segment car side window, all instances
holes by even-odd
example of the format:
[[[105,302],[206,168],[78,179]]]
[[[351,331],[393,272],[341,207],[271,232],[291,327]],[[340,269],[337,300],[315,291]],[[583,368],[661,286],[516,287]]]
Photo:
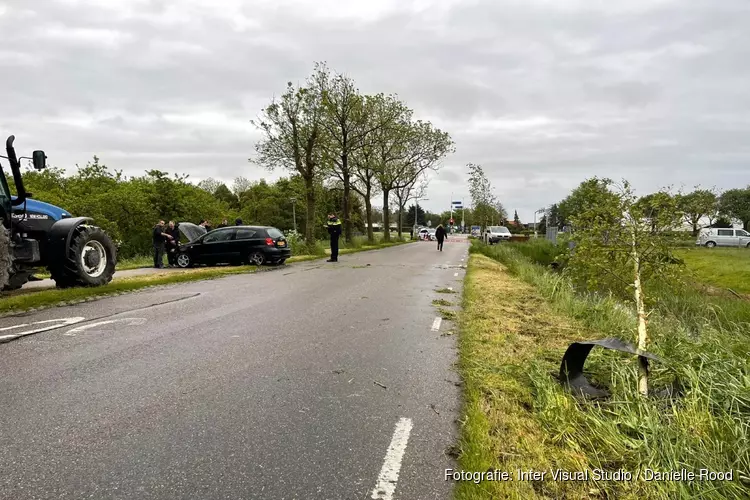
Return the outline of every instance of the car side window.
[[[258,230],[246,228],[242,228],[237,230],[235,240],[241,240],[252,239],[258,235]]]
[[[231,230],[216,231],[209,234],[204,238],[203,243],[211,243],[216,242],[227,241],[231,240],[234,230],[230,229]]]
[[[718,235],[721,236],[733,236],[733,230],[718,230]]]
[[[740,236],[745,237],[749,235],[745,230],[736,230],[736,236]]]

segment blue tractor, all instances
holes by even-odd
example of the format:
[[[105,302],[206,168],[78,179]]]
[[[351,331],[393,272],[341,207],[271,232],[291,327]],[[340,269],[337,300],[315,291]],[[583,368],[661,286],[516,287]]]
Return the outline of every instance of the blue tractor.
[[[17,195],[11,195],[5,173],[0,165],[0,290],[12,290],[22,287],[39,268],[46,268],[59,289],[78,286],[100,286],[111,282],[115,269],[117,252],[113,241],[102,229],[91,224],[92,218],[74,217],[64,209],[33,199],[24,187],[19,160],[13,146],[15,136],[10,136],[6,142],[7,156],[0,156],[9,162]],[[31,160],[35,170],[46,169],[46,154],[42,151],[34,151],[31,158],[20,158]]]

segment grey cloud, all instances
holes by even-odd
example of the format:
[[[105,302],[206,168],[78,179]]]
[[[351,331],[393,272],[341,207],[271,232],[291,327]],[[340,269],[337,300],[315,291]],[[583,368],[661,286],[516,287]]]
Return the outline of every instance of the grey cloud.
[[[95,152],[109,165],[136,175],[149,168],[191,173],[191,178],[244,176],[274,178],[282,173],[269,174],[247,162],[258,134],[248,122],[287,82],[305,79],[315,60],[326,60],[332,68],[354,77],[363,92],[399,93],[418,113],[453,135],[458,150],[430,184],[427,207],[438,212],[447,208],[451,192],[467,198],[465,163],[483,163],[506,207],[530,221],[536,208],[557,201],[588,175],[627,177],[643,192],[669,184],[729,187],[745,184],[750,150],[745,144],[750,128],[750,67],[750,5],[745,0],[637,1],[601,4],[568,0],[559,2],[494,0],[436,2],[415,11],[416,2],[394,2],[367,6],[347,5],[347,18],[329,2],[198,2],[194,0],[120,2],[43,0],[35,1],[4,1],[0,22],[5,41],[0,52],[1,90],[4,100],[0,131],[17,134],[19,146],[46,149],[52,162],[63,167],[86,162]]]

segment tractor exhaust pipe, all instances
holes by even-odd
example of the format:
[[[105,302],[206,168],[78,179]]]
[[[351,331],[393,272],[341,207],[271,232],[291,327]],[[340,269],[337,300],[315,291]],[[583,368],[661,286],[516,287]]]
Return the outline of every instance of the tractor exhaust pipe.
[[[23,184],[22,176],[20,167],[13,144],[15,139],[13,134],[6,139],[6,148],[7,156],[13,176],[17,195],[16,199],[12,201],[12,205],[15,206],[23,205],[27,198],[27,193]]]

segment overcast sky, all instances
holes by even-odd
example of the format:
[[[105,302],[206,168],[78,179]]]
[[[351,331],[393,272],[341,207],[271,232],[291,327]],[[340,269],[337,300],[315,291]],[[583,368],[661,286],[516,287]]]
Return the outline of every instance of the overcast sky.
[[[300,81],[311,72],[314,61],[325,60],[335,70],[354,77],[363,92],[397,93],[422,117],[452,134],[457,150],[431,180],[426,206],[434,212],[449,208],[450,196],[468,198],[465,163],[482,163],[505,207],[530,222],[536,209],[557,201],[588,176],[627,177],[642,194],[666,185],[728,188],[747,185],[750,154],[750,0],[628,0],[623,2],[584,0],[328,0],[270,1],[228,0],[0,0],[0,69],[0,134],[15,134],[17,147],[25,153],[42,147],[53,165],[69,168],[98,154],[107,165],[137,175],[150,168],[187,173],[196,181],[211,175],[228,181],[239,175],[254,179],[276,177],[247,162],[258,135],[249,122],[288,81]]]

